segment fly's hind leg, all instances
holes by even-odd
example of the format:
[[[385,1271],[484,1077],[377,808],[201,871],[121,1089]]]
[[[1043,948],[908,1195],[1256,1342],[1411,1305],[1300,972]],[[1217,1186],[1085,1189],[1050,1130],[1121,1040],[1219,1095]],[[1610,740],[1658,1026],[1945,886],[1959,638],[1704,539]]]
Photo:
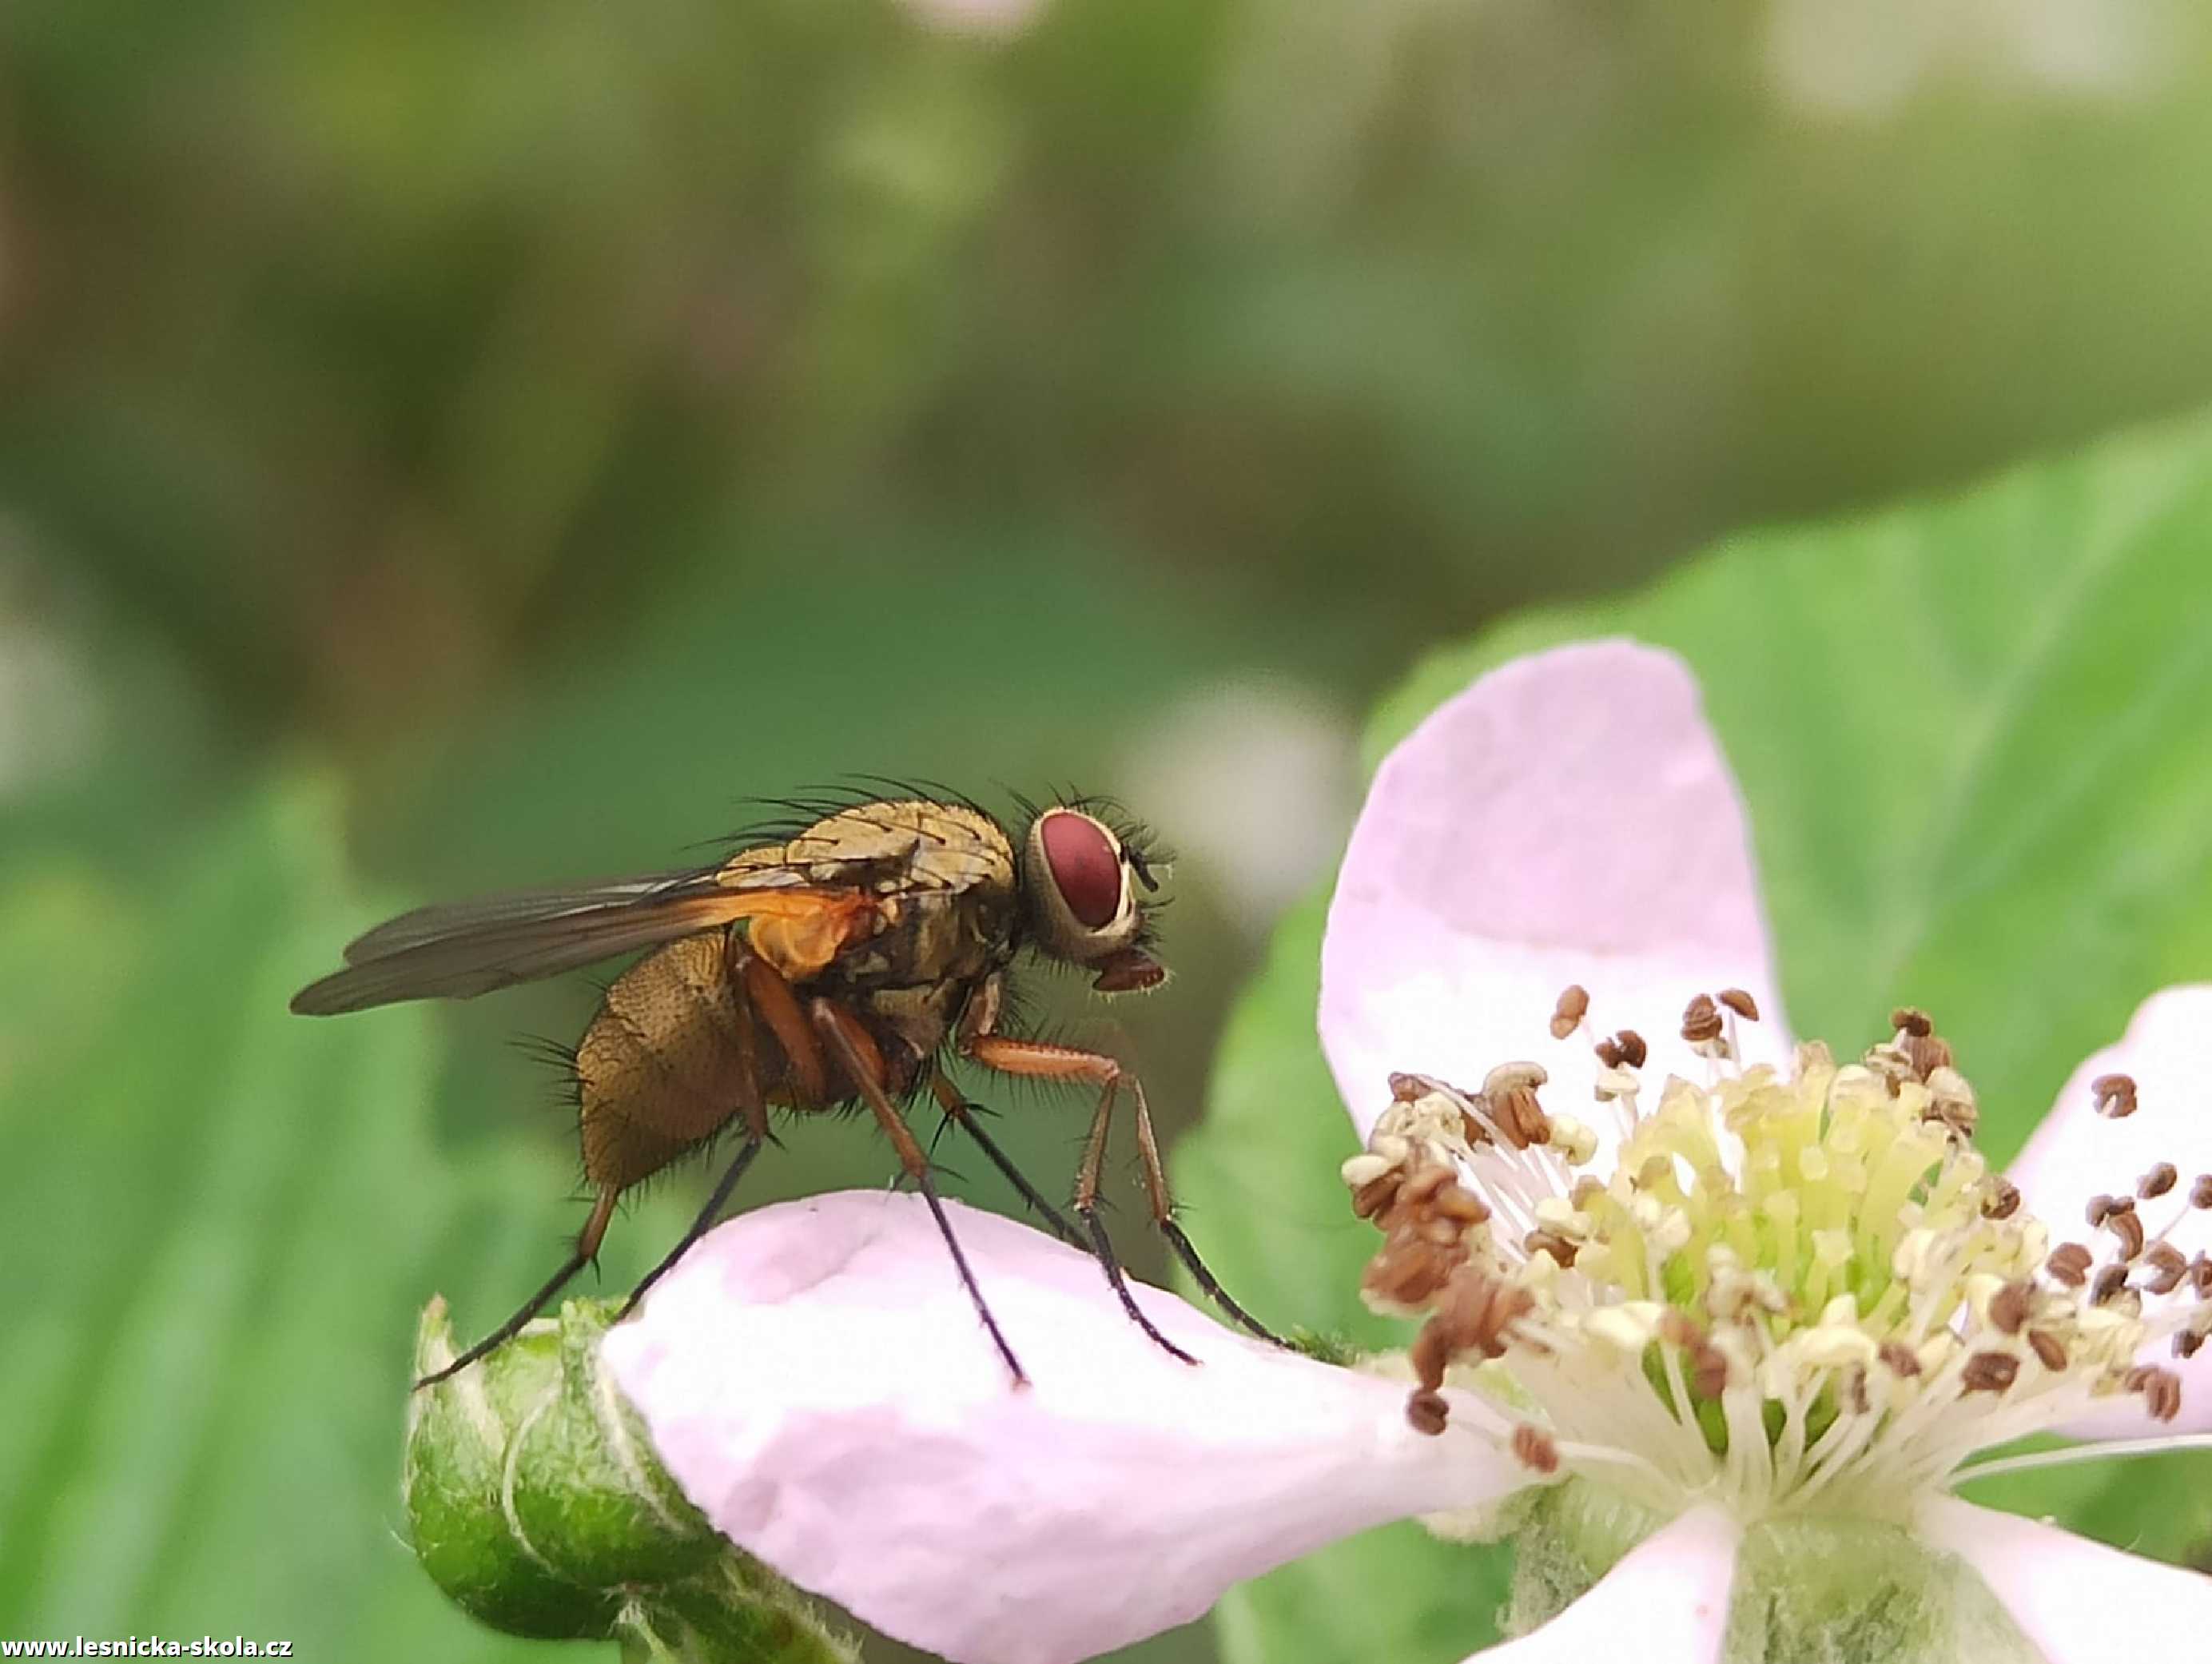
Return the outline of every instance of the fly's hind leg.
[[[497,1329],[438,1369],[418,1379],[414,1384],[418,1391],[447,1379],[514,1338],[596,1254],[611,1217],[619,1192],[617,1187],[601,1186],[592,1211],[579,1236],[572,1255],[531,1298]]]
[[[1035,1078],[1089,1081],[1102,1088],[1078,1176],[1073,1206],[1088,1230],[1093,1248],[1126,1311],[1166,1350],[1187,1361],[1196,1361],[1161,1335],[1134,1303],[1096,1212],[1097,1188],[1112,1113],[1119,1090],[1126,1084],[1133,1096],[1138,1142],[1152,1218],[1175,1254],[1200,1286],[1234,1321],[1260,1338],[1279,1345],[1285,1344],[1242,1309],[1204,1265],[1176,1219],[1150,1114],[1139,1083],[1109,1056],[1074,1048],[987,1034],[966,1039],[963,1048],[974,1060],[1003,1072]]]
[[[830,999],[817,997],[811,1002],[810,1011],[816,1029],[893,1145],[904,1169],[924,1197],[974,1308],[1018,1387],[1027,1387],[1029,1379],[992,1314],[960,1246],[930,1176],[929,1161],[890,1096],[884,1062],[872,1038],[857,1018]]]

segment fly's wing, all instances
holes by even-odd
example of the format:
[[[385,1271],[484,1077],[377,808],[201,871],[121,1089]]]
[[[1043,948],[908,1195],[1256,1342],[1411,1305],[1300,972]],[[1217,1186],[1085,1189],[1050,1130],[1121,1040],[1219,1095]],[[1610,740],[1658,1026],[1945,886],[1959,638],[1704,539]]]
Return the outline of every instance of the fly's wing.
[[[755,882],[734,884],[726,871],[677,874],[571,889],[536,890],[420,909],[375,927],[344,949],[347,967],[308,986],[292,999],[290,1009],[298,1014],[330,1015],[418,998],[467,998],[658,945],[745,919],[774,920],[835,951],[873,908],[872,900],[854,890]]]
[[[368,931],[344,947],[343,958],[349,965],[391,956],[404,950],[458,935],[592,913],[605,913],[676,892],[696,884],[702,874],[679,872],[592,884],[562,886],[511,892],[453,903],[433,905],[410,911]]]

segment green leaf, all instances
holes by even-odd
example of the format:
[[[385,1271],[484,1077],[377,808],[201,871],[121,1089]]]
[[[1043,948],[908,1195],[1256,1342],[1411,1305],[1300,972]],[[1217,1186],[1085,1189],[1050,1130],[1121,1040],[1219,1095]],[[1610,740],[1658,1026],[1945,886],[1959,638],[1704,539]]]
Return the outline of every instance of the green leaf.
[[[441,1060],[434,1017],[410,1008],[331,1023],[291,1017],[286,999],[376,913],[343,897],[337,818],[322,790],[285,789],[253,799],[127,890],[88,863],[55,853],[16,865],[0,884],[0,1131],[15,1170],[37,1175],[9,1197],[12,1299],[0,1349],[10,1410],[0,1428],[0,1634],[285,1637],[307,1658],[488,1660],[526,1657],[526,1644],[477,1627],[445,1601],[400,1540],[399,1457],[416,1309],[441,1283],[460,1296],[466,1321],[486,1324],[558,1255],[572,1179],[557,1159],[485,1144],[453,1162],[433,1142],[429,1105]]]
[[[2108,443],[2081,457],[2018,471],[1957,498],[1826,526],[1743,535],[1635,597],[1518,619],[1422,665],[1373,721],[1370,761],[1484,670],[1522,653],[1572,639],[1626,634],[1674,649],[1692,665],[1747,799],[1793,1028],[1850,1050],[1877,1036],[1896,1002],[1933,1011],[1981,1093],[1984,1143],[2000,1158],[2016,1149],[2084,1053],[2117,1038],[2134,1005],[2160,986],[2212,973],[2212,752],[2197,742],[2212,678],[2212,425],[2200,421]],[[1353,1290],[1369,1238],[1351,1219],[1334,1169],[1353,1145],[1313,1034],[1321,900],[1285,922],[1262,978],[1244,997],[1220,1054],[1206,1126],[1177,1152],[1181,1193],[1206,1217],[1206,1248],[1218,1272],[1268,1318],[1370,1335]],[[1386,1626],[1438,1608],[1478,1616],[1468,1587],[1493,1588],[1498,1568],[1479,1551],[1391,1546],[1378,1536],[1330,1549],[1232,1594],[1219,1625],[1232,1658],[1342,1656],[1323,1618],[1330,1590],[1358,1583],[1358,1612]],[[2201,1457],[2004,1480],[2006,1504],[2175,1558],[2212,1543],[2212,1492]],[[1370,1652],[1417,1664],[1462,1656],[1492,1631],[1475,1621],[1425,1643],[1394,1631]]]

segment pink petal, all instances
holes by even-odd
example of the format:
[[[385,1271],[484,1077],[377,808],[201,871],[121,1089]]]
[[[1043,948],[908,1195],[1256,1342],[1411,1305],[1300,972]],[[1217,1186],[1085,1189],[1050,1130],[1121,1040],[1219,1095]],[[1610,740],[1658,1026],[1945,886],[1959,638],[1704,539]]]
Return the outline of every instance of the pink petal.
[[[2091,1230],[2084,1212],[2095,1194],[2133,1195],[2139,1179],[2160,1162],[2172,1163],[2179,1171],[2178,1185],[2163,1198],[2138,1201],[2138,1213],[2152,1236],[2172,1224],[2168,1240],[2188,1255],[2212,1248],[2212,1216],[2187,1205],[2192,1180],[2212,1170],[2212,1095],[2203,1060],[2212,1029],[2212,983],[2168,987],[2139,1006],[2120,1042],[2093,1055],[2080,1066],[2008,1172],[2028,1206],[2050,1226],[2054,1242],[2079,1241],[2104,1259],[2114,1243],[2111,1235]],[[2212,1430],[2212,1345],[2188,1362],[2177,1362],[2163,1338],[2146,1347],[2142,1361],[2179,1369],[2185,1382],[2181,1417],[2175,1424],[2154,1424],[2143,1413],[2140,1397],[2125,1397],[2064,1430],[2082,1437],[2135,1436],[2157,1433]],[[2104,1074],[2131,1075],[2137,1085],[2139,1109],[2123,1120],[2103,1119],[2094,1112],[2090,1084]]]
[[[903,1641],[970,1664],[1054,1664],[1103,1652],[1203,1614],[1226,1587],[1340,1536],[1416,1512],[1475,1505],[1522,1485],[1529,1476],[1486,1440],[1458,1426],[1427,1439],[1406,1425],[1405,1386],[1328,1366],[1230,1333],[1170,1295],[1146,1287],[1137,1297],[1155,1323],[1203,1361],[1195,1368],[1166,1356],[1120,1312],[1093,1261],[1014,1222],[951,1204],[954,1224],[993,1309],[1034,1383],[1018,1392],[981,1328],[922,1203],[911,1196],[855,1191],[762,1209],[719,1228],[656,1289],[639,1318],[607,1335],[604,1353],[684,1491],[726,1534],[799,1582]]]
[[[1593,1661],[1633,1659],[1638,1664],[1711,1664],[1720,1658],[1727,1625],[1741,1527],[1717,1509],[1700,1509],[1684,1514],[1639,1545],[1580,1599],[1534,1633],[1478,1653],[1465,1664],[1593,1664]]]
[[[1961,1557],[1983,1577],[2026,1636],[2052,1664],[2115,1664],[2118,1661],[2179,1661],[2207,1656],[2212,1634],[2212,1578],[2112,1549],[2048,1525],[1947,1497],[1926,1503],[1919,1531],[1933,1545]]]
[[[1552,1073],[1547,1107],[1594,1122],[1592,1040],[1626,1026],[1650,1044],[1648,1108],[1669,1072],[1703,1081],[1706,1066],[1679,1038],[1682,1010],[1693,995],[1736,986],[1752,993],[1766,1020],[1742,1030],[1747,1060],[1784,1061],[1791,1047],[1777,991],[1742,805],[1686,666],[1672,654],[1622,640],[1560,648],[1507,664],[1437,710],[1382,762],[1355,828],[1330,909],[1322,953],[1320,1030],[1341,1093],[1363,1137],[1389,1099],[1391,1071],[1425,1072],[1470,1090],[1498,1062],[1533,1059]],[[1591,1032],[1554,1042],[1547,1029],[1560,992],[1572,982],[1589,990]]]

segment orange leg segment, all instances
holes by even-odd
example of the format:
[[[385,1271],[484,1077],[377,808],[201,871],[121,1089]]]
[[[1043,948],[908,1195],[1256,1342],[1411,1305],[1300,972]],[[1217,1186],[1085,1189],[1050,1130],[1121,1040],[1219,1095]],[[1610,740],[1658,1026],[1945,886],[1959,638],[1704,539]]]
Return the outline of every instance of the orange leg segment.
[[[1095,1210],[1113,1109],[1120,1090],[1126,1086],[1133,1100],[1138,1146],[1152,1216],[1176,1254],[1201,1288],[1236,1322],[1256,1336],[1279,1345],[1285,1344],[1244,1310],[1206,1266],[1176,1219],[1155,1131],[1140,1083],[1110,1056],[1071,1048],[995,1035],[963,1036],[962,1048],[972,1060],[1000,1072],[1038,1078],[1090,1082],[1102,1089],[1074,1187],[1073,1206],[1089,1232],[1094,1249],[1127,1312],[1167,1351],[1190,1362],[1189,1355],[1163,1337],[1136,1307]]]
[[[784,1053],[796,1101],[806,1107],[818,1107],[831,1102],[828,1071],[820,1041],[789,981],[771,964],[754,952],[734,931],[728,938],[727,958],[742,1006],[748,1007],[764,1021]]]

